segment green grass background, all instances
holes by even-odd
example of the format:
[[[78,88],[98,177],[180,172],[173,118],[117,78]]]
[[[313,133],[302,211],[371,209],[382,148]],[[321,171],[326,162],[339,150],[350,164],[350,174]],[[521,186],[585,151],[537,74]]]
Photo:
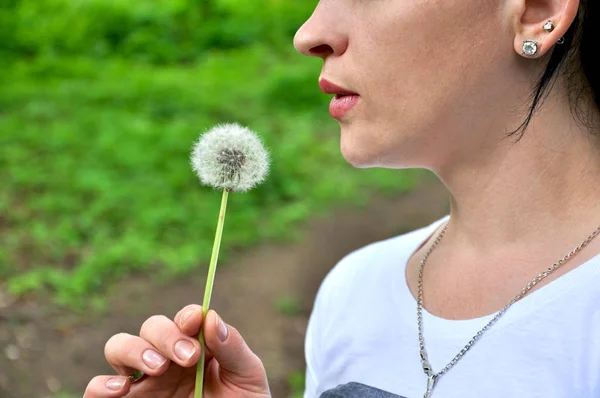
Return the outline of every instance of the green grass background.
[[[292,47],[293,34],[315,7],[317,1],[262,0],[260,4],[238,0],[1,0],[0,9],[0,280],[17,297],[44,289],[59,304],[81,309],[101,302],[102,295],[113,282],[134,272],[165,278],[204,271],[210,255],[221,194],[200,186],[188,164],[192,142],[215,123],[237,121],[259,132],[272,153],[272,172],[265,184],[246,194],[236,194],[230,199],[222,252],[225,256],[230,248],[248,247],[264,240],[293,238],[301,220],[343,204],[363,205],[374,192],[391,193],[410,189],[418,175],[412,172],[352,169],[339,154],[339,127],[327,116],[327,99],[316,87],[322,61],[299,56]]]

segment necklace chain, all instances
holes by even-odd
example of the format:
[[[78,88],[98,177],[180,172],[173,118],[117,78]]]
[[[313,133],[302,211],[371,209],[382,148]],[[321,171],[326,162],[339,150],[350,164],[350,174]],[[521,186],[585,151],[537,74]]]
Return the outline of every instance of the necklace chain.
[[[600,232],[600,226],[593,231],[581,244],[533,279],[504,307],[480,330],[471,339],[460,351],[443,369],[436,373],[434,373],[428,359],[423,332],[423,318],[422,314],[423,306],[423,284],[422,280],[424,267],[428,258],[441,241],[445,234],[447,227],[447,223],[440,232],[425,254],[421,262],[418,279],[417,320],[418,326],[421,362],[424,371],[428,378],[427,390],[423,398],[429,398],[438,379],[455,366],[458,361],[462,358],[481,337],[511,306],[525,296],[533,287],[567,262],[593,240]]]

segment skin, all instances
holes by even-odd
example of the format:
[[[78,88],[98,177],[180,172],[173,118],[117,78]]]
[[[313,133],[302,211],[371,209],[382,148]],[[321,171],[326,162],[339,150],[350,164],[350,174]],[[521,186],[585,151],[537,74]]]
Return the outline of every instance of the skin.
[[[260,398],[270,397],[269,387],[263,365],[259,358],[250,350],[237,330],[229,325],[219,326],[220,317],[211,309],[203,322],[201,305],[188,305],[178,312],[172,320],[164,316],[153,316],[144,322],[138,336],[121,333],[110,338],[105,347],[105,355],[107,360],[119,376],[112,375],[96,376],[89,383],[83,397],[88,398],[120,397],[193,398],[196,366],[201,354],[201,348],[197,338],[200,328],[204,328],[207,347],[205,374],[204,397],[209,398],[224,397],[237,397]],[[176,346],[179,341],[184,341],[195,349],[193,354],[182,359],[177,354]],[[137,368],[149,376],[132,385],[127,376],[133,374]],[[159,360],[151,367],[143,358],[154,358]]]
[[[302,54],[324,59],[321,77],[360,95],[358,104],[339,120],[341,151],[347,161],[357,167],[424,168],[433,171],[450,192],[451,218],[443,241],[429,258],[424,276],[424,307],[435,315],[451,319],[468,319],[494,313],[505,305],[532,279],[584,240],[600,224],[598,197],[600,189],[600,144],[589,129],[576,122],[570,109],[567,86],[563,77],[559,78],[546,101],[518,143],[506,136],[521,124],[529,107],[533,85],[544,69],[548,53],[571,25],[580,5],[576,0],[495,0],[471,1],[322,0],[311,17],[295,36],[295,46]],[[537,285],[538,289],[600,252],[599,238],[567,264]],[[413,255],[406,268],[406,283],[416,297],[419,264],[429,244]],[[536,40],[539,48],[535,58],[522,55],[522,40]],[[598,119],[598,110],[590,99],[578,104],[584,112]],[[543,30],[543,24],[552,19],[555,29],[550,33]]]
[[[600,222],[600,144],[589,129],[576,122],[569,106],[567,85],[561,76],[520,142],[506,136],[523,122],[534,81],[544,68],[546,56],[572,23],[579,7],[579,0],[321,0],[312,15],[293,40],[298,52],[324,60],[321,77],[360,95],[358,104],[339,120],[342,155],[355,167],[420,168],[432,170],[447,187],[450,195],[451,216],[445,238],[428,260],[424,280],[424,307],[433,314],[450,319],[467,319],[497,312],[531,279],[583,241]],[[139,368],[152,376],[132,386],[127,381],[120,390],[108,391],[106,382],[119,376],[98,376],[91,381],[83,398],[118,397],[142,397],[150,391],[153,397],[192,397],[194,367],[200,352],[183,362],[173,354],[173,342],[187,337],[192,342],[203,324],[209,352],[205,397],[265,397],[270,395],[263,365],[232,326],[227,326],[230,336],[222,343],[217,336],[216,313],[210,312],[204,323],[198,306],[190,306],[175,316],[173,322],[165,317],[152,317],[143,325],[140,336],[116,335],[106,345],[106,358],[119,375],[129,375]],[[537,290],[600,252],[600,237],[568,263],[536,286]],[[415,296],[419,261],[428,247],[427,243],[414,254],[406,268],[406,281]],[[150,347],[170,359],[154,371],[143,363],[143,352]],[[535,58],[521,55],[522,40],[537,40],[539,48]],[[600,121],[599,112],[591,100],[581,100],[579,109]],[[550,34],[541,28],[550,19],[556,27]],[[181,325],[182,313],[191,308],[197,310]]]

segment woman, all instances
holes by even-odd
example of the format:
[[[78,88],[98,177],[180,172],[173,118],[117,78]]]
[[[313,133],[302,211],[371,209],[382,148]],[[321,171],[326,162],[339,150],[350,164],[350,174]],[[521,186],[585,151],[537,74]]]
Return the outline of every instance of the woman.
[[[299,52],[325,60],[319,86],[327,93],[336,94],[329,111],[341,124],[341,151],[355,167],[424,168],[432,170],[448,188],[451,198],[451,215],[423,229],[368,246],[346,257],[330,272],[319,290],[308,328],[306,344],[307,373],[305,397],[600,397],[600,239],[596,237],[600,223],[600,61],[595,52],[600,36],[600,3],[594,0],[323,0],[294,38]],[[146,397],[189,397],[193,388],[194,365],[200,354],[194,338],[202,323],[199,306],[189,306],[171,320],[153,316],[142,327],[140,336],[116,335],[106,344],[106,357],[121,376],[98,376],[90,382],[85,397]],[[233,327],[226,325],[211,311],[204,322],[211,359],[206,387],[206,397],[268,397],[269,390],[263,366]],[[151,376],[132,385],[127,377],[137,368]]]

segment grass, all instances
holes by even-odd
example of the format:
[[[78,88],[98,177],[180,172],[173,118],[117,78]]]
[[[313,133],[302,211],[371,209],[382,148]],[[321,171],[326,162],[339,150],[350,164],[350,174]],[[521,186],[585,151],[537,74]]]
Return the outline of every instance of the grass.
[[[4,66],[0,84],[0,127],[1,135],[0,178],[4,183],[0,195],[0,280],[5,280],[10,292],[18,297],[43,288],[50,289],[59,304],[83,308],[98,302],[109,283],[137,271],[163,279],[201,270],[209,259],[219,203],[219,193],[201,187],[188,165],[190,146],[199,134],[217,122],[238,121],[259,132],[272,152],[272,173],[266,183],[250,193],[232,196],[222,250],[224,257],[231,247],[248,247],[261,241],[292,238],[299,222],[340,203],[363,204],[374,190],[390,193],[410,189],[415,179],[415,173],[374,170],[354,170],[339,155],[338,126],[325,115],[327,98],[319,93],[316,84],[319,68],[316,61],[302,59],[291,50],[275,54],[267,47],[256,46],[216,53],[192,65],[154,65],[116,58],[99,59],[87,57],[42,57],[33,62],[20,58]]]

